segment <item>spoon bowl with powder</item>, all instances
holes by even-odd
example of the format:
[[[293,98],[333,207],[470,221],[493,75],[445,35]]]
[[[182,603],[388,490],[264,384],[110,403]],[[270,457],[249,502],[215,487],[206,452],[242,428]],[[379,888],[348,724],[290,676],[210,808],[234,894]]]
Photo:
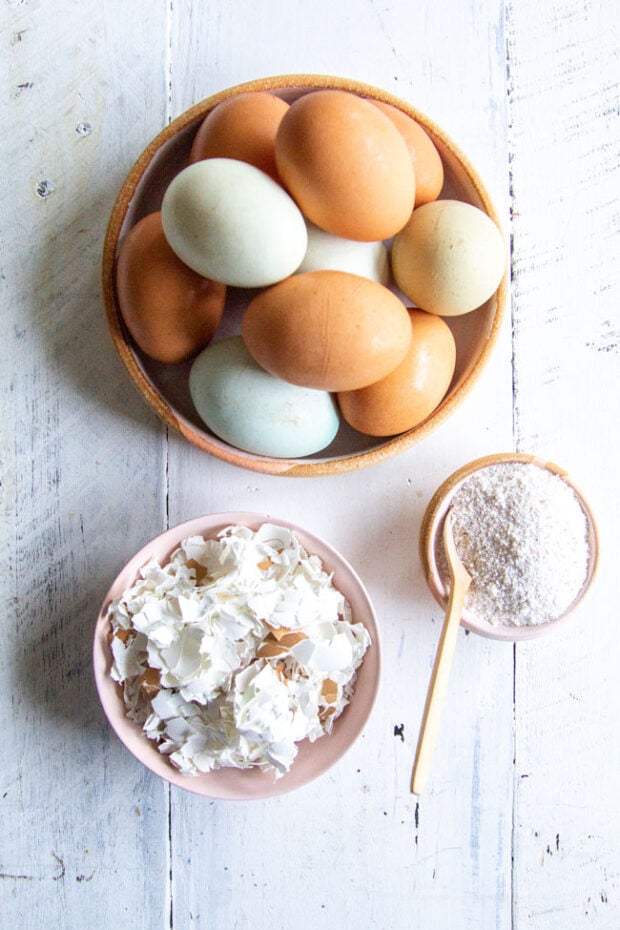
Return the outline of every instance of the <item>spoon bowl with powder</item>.
[[[533,638],[550,632],[564,623],[585,594],[595,574],[598,556],[598,542],[595,520],[587,502],[563,469],[534,455],[519,453],[500,453],[475,460],[457,470],[435,492],[424,515],[420,535],[420,552],[424,573],[433,596],[444,608],[448,600],[449,574],[442,538],[443,525],[448,509],[452,511],[453,533],[457,551],[472,580],[460,622],[466,629],[492,638],[513,641]]]

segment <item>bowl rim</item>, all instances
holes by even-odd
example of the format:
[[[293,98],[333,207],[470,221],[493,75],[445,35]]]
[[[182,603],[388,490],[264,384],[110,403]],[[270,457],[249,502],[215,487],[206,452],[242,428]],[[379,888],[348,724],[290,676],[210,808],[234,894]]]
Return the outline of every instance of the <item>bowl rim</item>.
[[[354,79],[319,73],[292,73],[258,78],[220,90],[182,112],[155,136],[133,164],[118,193],[109,218],[104,238],[101,270],[103,302],[113,344],[135,387],[163,422],[201,450],[230,464],[259,473],[295,477],[314,477],[354,471],[377,464],[404,452],[442,424],[467,395],[478,379],[496,342],[504,318],[508,300],[510,271],[508,259],[502,279],[494,295],[495,309],[489,332],[477,358],[460,383],[422,423],[367,450],[351,454],[322,459],[302,459],[272,458],[244,452],[204,432],[200,432],[173,407],[147,377],[126,339],[116,293],[115,272],[117,247],[122,227],[136,189],[155,155],[175,134],[203,118],[222,101],[242,93],[295,90],[332,89],[344,90],[391,104],[418,122],[447,149],[465,172],[485,211],[498,227],[506,244],[506,237],[497,212],[485,186],[469,159],[443,130],[420,110],[388,91]]]
[[[465,479],[476,472],[497,464],[517,462],[536,465],[561,477],[573,491],[585,515],[588,527],[589,560],[585,581],[575,599],[561,616],[543,623],[524,626],[497,625],[464,611],[460,624],[467,630],[488,638],[514,642],[538,638],[564,627],[594,581],[598,568],[600,549],[597,522],[586,498],[565,469],[551,461],[535,454],[514,452],[504,452],[487,455],[473,460],[454,471],[437,489],[429,501],[421,523],[419,538],[419,552],[424,577],[434,598],[444,610],[447,604],[447,593],[437,567],[435,556],[435,544],[442,530],[444,519],[449,507],[452,496]]]
[[[92,649],[93,674],[100,703],[109,724],[126,748],[152,772],[171,784],[195,794],[212,799],[227,800],[259,800],[277,796],[302,787],[319,777],[340,760],[363,732],[376,702],[381,679],[381,642],[376,613],[370,596],[359,575],[344,556],[322,537],[288,520],[272,515],[241,511],[204,514],[169,528],[142,546],[125,564],[116,576],[102,602],[95,625]],[[364,614],[355,622],[363,622],[371,636],[371,644],[366,652],[350,702],[335,722],[331,733],[310,744],[306,739],[299,744],[299,753],[288,773],[276,779],[274,774],[250,770],[221,769],[198,776],[187,776],[178,771],[144,734],[140,726],[127,717],[120,687],[110,676],[111,654],[107,638],[109,627],[107,612],[110,602],[134,582],[141,567],[153,558],[168,559],[183,538],[193,535],[213,536],[229,525],[243,525],[255,529],[268,522],[291,530],[308,553],[319,555],[326,571],[334,574],[335,584],[355,606],[354,615]],[[319,764],[309,765],[309,774],[304,775],[299,764],[314,754]],[[364,687],[359,691],[359,676],[363,674]],[[354,705],[354,716],[347,715]]]

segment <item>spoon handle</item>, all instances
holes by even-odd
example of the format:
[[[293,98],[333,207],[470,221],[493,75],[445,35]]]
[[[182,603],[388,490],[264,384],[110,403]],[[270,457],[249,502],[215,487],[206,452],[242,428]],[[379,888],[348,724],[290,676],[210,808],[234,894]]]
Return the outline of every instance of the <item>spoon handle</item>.
[[[411,781],[411,792],[418,795],[422,793],[429,773],[434,750],[437,742],[442,712],[454,655],[464,600],[471,583],[471,578],[458,557],[452,534],[452,513],[448,512],[444,525],[444,539],[451,578],[451,588],[444,621],[435,657],[425,705]]]

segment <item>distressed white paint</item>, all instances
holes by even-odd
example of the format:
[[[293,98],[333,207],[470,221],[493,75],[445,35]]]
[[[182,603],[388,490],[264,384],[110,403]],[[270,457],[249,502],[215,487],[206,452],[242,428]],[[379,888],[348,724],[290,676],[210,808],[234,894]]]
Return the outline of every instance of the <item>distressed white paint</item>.
[[[531,28],[530,4],[513,3],[508,14],[511,82],[511,133],[515,258],[514,264],[516,444],[562,463],[585,488],[600,522],[603,557],[598,585],[580,612],[579,623],[555,642],[519,647],[516,655],[515,814],[515,925],[547,930],[563,927],[617,928],[619,922],[620,750],[618,734],[620,640],[611,579],[617,573],[619,512],[616,480],[618,458],[619,292],[620,225],[618,219],[620,124],[618,113],[620,66],[620,20],[609,4],[594,2],[582,4],[564,3],[538,6],[536,29]]]
[[[3,637],[0,642],[0,695],[6,723],[0,775],[0,909],[3,926],[175,928],[313,928],[582,930],[615,930],[620,920],[618,662],[613,555],[619,551],[615,489],[618,347],[617,15],[606,2],[392,2],[191,2],[80,3],[4,0],[1,27],[4,86],[1,285]],[[121,181],[138,153],[166,121],[208,94],[254,77],[291,71],[343,74],[390,89],[437,119],[479,167],[514,240],[513,333],[508,322],[491,365],[452,421],[400,458],[355,475],[296,480],[250,474],[209,458],[165,431],[139,399],[109,344],[99,293],[99,260],[106,219]],[[107,586],[126,557],[165,526],[209,510],[248,509],[288,517],[329,538],[360,571],[375,601],[383,634],[384,670],[379,701],[362,739],[327,775],[296,793],[256,804],[210,803],[167,787],[141,769],[107,729],[93,692],[89,652],[94,617]],[[409,773],[441,616],[422,583],[416,538],[425,505],[438,483],[469,458],[514,447],[547,455],[566,466],[585,488],[599,517],[604,556],[597,587],[563,637],[514,647],[462,634],[429,789],[418,802],[408,794]]]

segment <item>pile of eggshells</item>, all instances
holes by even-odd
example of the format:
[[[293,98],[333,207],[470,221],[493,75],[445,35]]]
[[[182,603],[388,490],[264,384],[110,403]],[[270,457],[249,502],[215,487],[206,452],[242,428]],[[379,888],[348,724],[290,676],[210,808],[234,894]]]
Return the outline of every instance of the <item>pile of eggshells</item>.
[[[427,132],[400,109],[344,90],[310,91],[290,104],[268,92],[243,93],[226,99],[207,114],[196,133],[188,163],[167,186],[160,210],[137,222],[120,245],[116,275],[118,300],[124,322],[136,344],[150,358],[173,365],[192,359],[188,386],[197,413],[211,431],[233,447],[257,454],[285,458],[312,455],[332,443],[342,418],[358,432],[382,438],[408,431],[426,419],[443,400],[455,372],[455,339],[443,317],[469,313],[484,304],[497,288],[505,270],[505,245],[497,227],[484,211],[459,200],[438,200],[444,180],[441,157]],[[220,337],[218,331],[230,288],[259,288],[244,310],[239,335]]]

